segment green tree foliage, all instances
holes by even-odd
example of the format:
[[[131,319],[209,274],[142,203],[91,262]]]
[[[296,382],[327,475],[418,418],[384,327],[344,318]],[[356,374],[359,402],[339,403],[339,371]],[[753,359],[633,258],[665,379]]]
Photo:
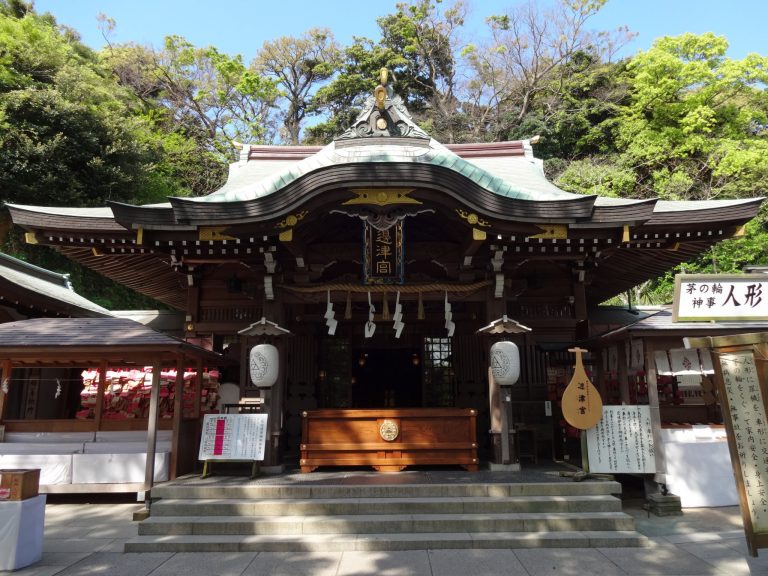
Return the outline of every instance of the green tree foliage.
[[[20,18],[0,14],[0,188],[2,199],[9,202],[57,205],[102,205],[109,199],[132,200],[145,195],[149,168],[158,158],[157,150],[149,145],[145,126],[131,114],[131,94],[122,90],[113,82],[109,72],[100,65],[97,56],[69,34],[60,32],[49,19],[28,13]],[[152,182],[156,192],[163,194],[173,189],[173,182]]]
[[[246,68],[240,55],[231,57],[218,51],[215,47],[198,48],[179,36],[167,36],[162,50],[130,44],[111,47],[104,52],[104,59],[114,72],[121,85],[128,87],[142,102],[146,114],[156,127],[169,134],[181,135],[196,142],[202,150],[212,152],[222,159],[231,159],[233,149],[232,141],[263,142],[272,139],[272,114],[278,94],[276,83]]]
[[[708,33],[699,36],[688,34],[673,38],[668,37],[657,40],[649,51],[638,53],[627,65],[627,81],[630,91],[629,104],[623,108],[616,124],[615,139],[624,164],[631,167],[637,175],[639,195],[676,199],[701,199],[750,196],[763,187],[768,175],[768,140],[755,134],[755,126],[765,124],[768,110],[764,87],[768,77],[768,57],[752,54],[739,61],[725,57],[728,44],[724,38]]]
[[[282,37],[275,40],[265,42],[252,64],[253,71],[271,77],[280,88],[280,94],[286,106],[281,115],[284,129],[281,139],[290,144],[298,144],[303,120],[317,110],[313,101],[315,92],[321,83],[333,76],[339,63],[340,50],[330,30],[321,28],[313,28],[299,37]]]
[[[313,110],[324,115],[325,120],[305,129],[305,139],[308,143],[321,144],[327,143],[345,131],[353,122],[361,110],[367,97],[371,96],[373,89],[372,79],[377,78],[380,68],[386,68],[396,73],[397,91],[404,97],[408,94],[403,89],[406,78],[400,71],[407,64],[406,57],[368,38],[359,37],[354,39],[353,43],[344,49],[340,57],[339,71],[332,80],[318,89],[313,100]]]

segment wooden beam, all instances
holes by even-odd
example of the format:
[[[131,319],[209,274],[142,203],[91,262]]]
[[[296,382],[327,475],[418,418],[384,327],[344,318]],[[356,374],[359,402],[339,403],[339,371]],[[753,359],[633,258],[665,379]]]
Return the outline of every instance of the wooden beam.
[[[466,270],[472,268],[472,259],[477,251],[486,239],[475,233],[474,228],[471,234],[465,240],[460,247],[461,269]]]
[[[150,503],[150,493],[154,480],[154,474],[157,432],[159,410],[160,380],[162,368],[162,364],[159,358],[155,358],[153,362],[152,382],[150,400],[150,406],[147,431],[147,447],[144,488],[145,493],[145,499],[148,508]]]

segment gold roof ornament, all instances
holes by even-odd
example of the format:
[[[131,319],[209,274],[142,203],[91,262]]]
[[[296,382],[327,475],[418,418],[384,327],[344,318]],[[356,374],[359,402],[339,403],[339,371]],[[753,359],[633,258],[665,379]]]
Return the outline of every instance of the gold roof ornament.
[[[380,83],[374,90],[374,95],[376,106],[379,110],[384,110],[387,97],[389,96],[389,91],[387,85],[389,72],[387,68],[384,67],[380,69],[379,78]]]
[[[392,71],[386,68],[380,68],[378,77],[379,83],[367,99],[362,111],[351,127],[335,140],[340,141],[369,137],[402,137],[429,140],[429,135],[415,123],[405,106],[403,99],[394,93],[393,85],[396,81],[396,77]]]

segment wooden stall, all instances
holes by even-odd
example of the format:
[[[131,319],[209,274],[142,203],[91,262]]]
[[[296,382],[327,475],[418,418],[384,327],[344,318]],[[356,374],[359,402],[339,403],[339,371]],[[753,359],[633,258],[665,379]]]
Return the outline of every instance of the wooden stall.
[[[0,444],[0,465],[19,468],[19,462],[41,469],[41,492],[136,492],[149,490],[157,479],[156,468],[163,468],[162,479],[172,478],[195,467],[203,366],[218,366],[225,361],[220,355],[150,329],[133,321],[119,318],[38,318],[0,324],[0,362],[2,385],[0,392],[0,419],[5,431],[5,441]],[[92,416],[84,419],[8,419],[8,405],[16,390],[23,388],[26,383],[19,375],[32,368],[64,368],[79,369],[98,366],[98,390]],[[143,366],[148,374],[149,407],[143,418],[107,419],[104,399],[108,389],[107,366]],[[169,393],[173,392],[173,412],[160,417],[161,377],[164,369],[173,369],[182,375],[188,367],[195,367],[196,379],[192,385],[196,398],[190,410],[185,410],[183,402],[184,386],[183,378],[178,378]],[[36,402],[46,402],[41,396]]]
[[[348,466],[369,465],[381,472],[400,471],[410,465],[458,465],[469,471],[478,471],[476,428],[476,411],[472,409],[424,408],[420,409],[323,410],[305,411],[302,415],[301,472],[310,472],[321,466]]]

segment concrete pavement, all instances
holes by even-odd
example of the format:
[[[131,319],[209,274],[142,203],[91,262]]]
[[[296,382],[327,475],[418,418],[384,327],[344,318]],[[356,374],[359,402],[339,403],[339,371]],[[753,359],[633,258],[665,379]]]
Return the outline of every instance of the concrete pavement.
[[[524,576],[557,575],[602,575],[727,576],[768,575],[768,549],[757,559],[748,558],[739,508],[686,509],[680,517],[650,517],[642,507],[642,501],[625,501],[624,510],[635,517],[638,531],[652,539],[648,548],[447,550],[376,552],[280,553],[122,553],[124,542],[137,535],[137,524],[131,520],[133,512],[142,509],[142,504],[113,500],[94,503],[65,501],[50,496],[47,508],[43,559],[35,565],[15,572],[0,572],[17,576],[89,575],[162,576],[215,576],[337,576],[366,575],[389,576],[462,576],[501,575]]]

